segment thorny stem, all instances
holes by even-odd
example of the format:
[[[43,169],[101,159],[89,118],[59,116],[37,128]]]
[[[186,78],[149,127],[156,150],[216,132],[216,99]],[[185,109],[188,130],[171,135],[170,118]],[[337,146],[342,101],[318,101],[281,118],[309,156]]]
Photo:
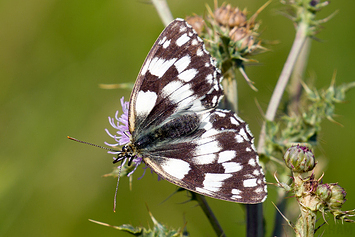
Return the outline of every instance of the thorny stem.
[[[224,232],[217,219],[213,213],[206,200],[204,196],[200,195],[201,194],[194,193],[196,200],[199,204],[209,221],[218,237],[225,237],[225,236]]]
[[[173,16],[166,1],[167,0],[152,0],[152,2],[158,13],[164,25],[166,26],[171,22],[174,20]]]
[[[293,70],[290,83],[288,88],[290,104],[289,103],[288,109],[289,113],[298,113],[299,105],[299,101],[302,89],[302,86],[300,82],[303,77],[307,63],[308,59],[309,51],[311,43],[311,38],[307,38],[302,48]],[[274,225],[273,236],[280,236],[283,230],[283,225],[284,219],[279,212],[276,212]],[[281,213],[285,213],[284,212],[286,208],[287,198],[286,200],[287,192],[283,189],[278,189],[278,196],[277,207]],[[285,174],[288,177],[289,176]]]
[[[308,24],[301,22],[297,30],[296,36],[291,49],[290,53],[284,66],[275,88],[267,109],[265,116],[265,120],[273,121],[275,117],[277,109],[278,108],[283,94],[292,72],[297,59],[299,55],[307,37]],[[264,153],[265,139],[266,134],[265,129],[266,122],[264,122],[261,131],[259,139],[258,148],[258,153]]]
[[[296,237],[313,237],[314,235],[316,219],[317,219],[316,215],[316,211],[313,211],[308,207],[315,206],[313,203],[314,201],[311,197],[311,195],[309,191],[307,196],[307,194],[302,196],[302,202],[298,202],[301,211],[301,215],[298,219],[294,228],[296,235]],[[304,181],[302,179],[300,174],[295,172],[293,172],[294,181],[294,185],[299,188],[300,187],[304,185]]]
[[[296,237],[313,237],[314,235],[315,226],[316,218],[316,213],[305,207],[301,207],[301,218],[300,216],[296,224]]]

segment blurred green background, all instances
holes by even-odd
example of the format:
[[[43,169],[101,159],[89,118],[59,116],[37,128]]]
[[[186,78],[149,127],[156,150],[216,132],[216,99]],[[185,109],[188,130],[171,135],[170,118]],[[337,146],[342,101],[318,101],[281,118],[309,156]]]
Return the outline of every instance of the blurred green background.
[[[183,203],[187,200],[186,193],[180,193],[165,201],[177,188],[165,181],[158,182],[156,176],[147,172],[143,180],[137,180],[143,170],[139,168],[133,179],[133,191],[129,190],[128,179],[121,179],[118,194],[118,206],[115,214],[112,210],[116,179],[100,177],[113,169],[112,157],[103,150],[69,141],[67,135],[101,145],[106,141],[112,141],[103,130],[110,127],[107,117],[113,116],[120,107],[119,99],[123,96],[128,100],[129,90],[105,90],[98,87],[99,83],[112,83],[133,82],[150,48],[164,27],[153,7],[145,1],[119,0],[0,0],[0,7],[0,236],[130,236],[116,230],[89,222],[88,218],[116,225],[127,223],[148,227],[151,223],[146,204],[157,220],[171,227],[183,227],[186,221],[191,236],[215,236],[200,208],[193,202]],[[260,14],[262,38],[268,40],[279,40],[279,44],[270,46],[271,51],[256,57],[260,64],[246,68],[248,74],[260,92],[253,92],[243,80],[239,80],[240,96],[240,115],[249,122],[251,130],[258,136],[262,119],[254,100],[255,97],[265,110],[294,38],[294,28],[291,22],[276,12],[283,6],[276,0]],[[337,69],[337,83],[354,81],[354,66],[355,2],[346,0],[334,1],[319,14],[320,19],[339,9],[339,13],[326,24],[318,36],[322,42],[313,41],[306,77],[314,78],[316,87],[328,87],[333,73]],[[338,182],[348,193],[344,210],[355,208],[354,160],[355,106],[355,90],[348,92],[347,103],[338,105],[335,112],[341,116],[336,118],[344,127],[325,121],[320,136],[320,147],[315,155],[327,158],[324,182]],[[244,235],[244,212],[240,205],[216,200],[208,199],[228,236]],[[193,0],[168,1],[174,17],[184,17],[193,13],[206,14],[205,3],[213,6],[213,1]],[[350,224],[336,225],[329,215],[329,225],[324,225],[325,236],[355,236],[355,226]],[[264,204],[269,237],[275,211],[271,202],[276,200],[274,186],[269,186],[270,195]],[[242,8],[247,7],[250,13],[254,12],[266,1],[248,0],[230,1]],[[275,182],[270,174],[267,181]]]

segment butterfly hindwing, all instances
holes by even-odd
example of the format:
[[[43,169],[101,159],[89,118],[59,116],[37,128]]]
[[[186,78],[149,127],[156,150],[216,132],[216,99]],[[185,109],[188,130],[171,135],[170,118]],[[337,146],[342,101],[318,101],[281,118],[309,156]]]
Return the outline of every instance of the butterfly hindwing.
[[[198,193],[215,198],[242,203],[261,203],[266,197],[266,187],[263,173],[258,161],[258,156],[253,145],[253,138],[249,131],[247,124],[232,112],[217,109],[208,115],[194,135],[189,136],[184,139],[166,146],[157,146],[149,152],[149,157],[145,159],[146,164],[150,167],[163,178],[179,186]]]

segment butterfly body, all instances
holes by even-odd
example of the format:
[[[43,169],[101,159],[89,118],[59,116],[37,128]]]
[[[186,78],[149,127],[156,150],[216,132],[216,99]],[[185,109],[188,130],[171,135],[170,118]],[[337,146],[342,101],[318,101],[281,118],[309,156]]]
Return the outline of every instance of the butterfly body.
[[[250,132],[247,124],[231,111],[218,109],[217,106],[223,95],[223,90],[220,84],[222,77],[211,56],[206,50],[203,42],[192,28],[183,19],[177,19],[168,25],[158,38],[148,55],[139,73],[130,98],[128,116],[130,139],[130,143],[124,146],[116,161],[127,157],[130,163],[135,155],[141,157],[147,166],[164,179],[186,189],[215,198],[229,201],[245,203],[259,203],[265,200],[267,194],[265,180],[253,143],[253,137]]]

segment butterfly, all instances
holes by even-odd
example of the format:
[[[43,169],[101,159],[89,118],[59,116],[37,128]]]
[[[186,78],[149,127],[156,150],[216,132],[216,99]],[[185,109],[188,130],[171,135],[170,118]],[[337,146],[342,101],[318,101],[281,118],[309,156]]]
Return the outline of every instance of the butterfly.
[[[262,202],[266,199],[267,191],[264,175],[258,159],[258,155],[253,144],[254,139],[246,123],[233,112],[216,108],[223,95],[223,90],[220,84],[222,78],[220,70],[216,68],[214,60],[205,48],[203,41],[186,21],[182,19],[176,19],[165,28],[156,41],[147,56],[137,78],[127,106],[128,114],[127,130],[120,133],[121,137],[126,143],[119,152],[110,152],[118,155],[113,162],[140,163],[139,158],[149,167],[162,178],[182,188],[207,196],[228,201],[253,204]]]

